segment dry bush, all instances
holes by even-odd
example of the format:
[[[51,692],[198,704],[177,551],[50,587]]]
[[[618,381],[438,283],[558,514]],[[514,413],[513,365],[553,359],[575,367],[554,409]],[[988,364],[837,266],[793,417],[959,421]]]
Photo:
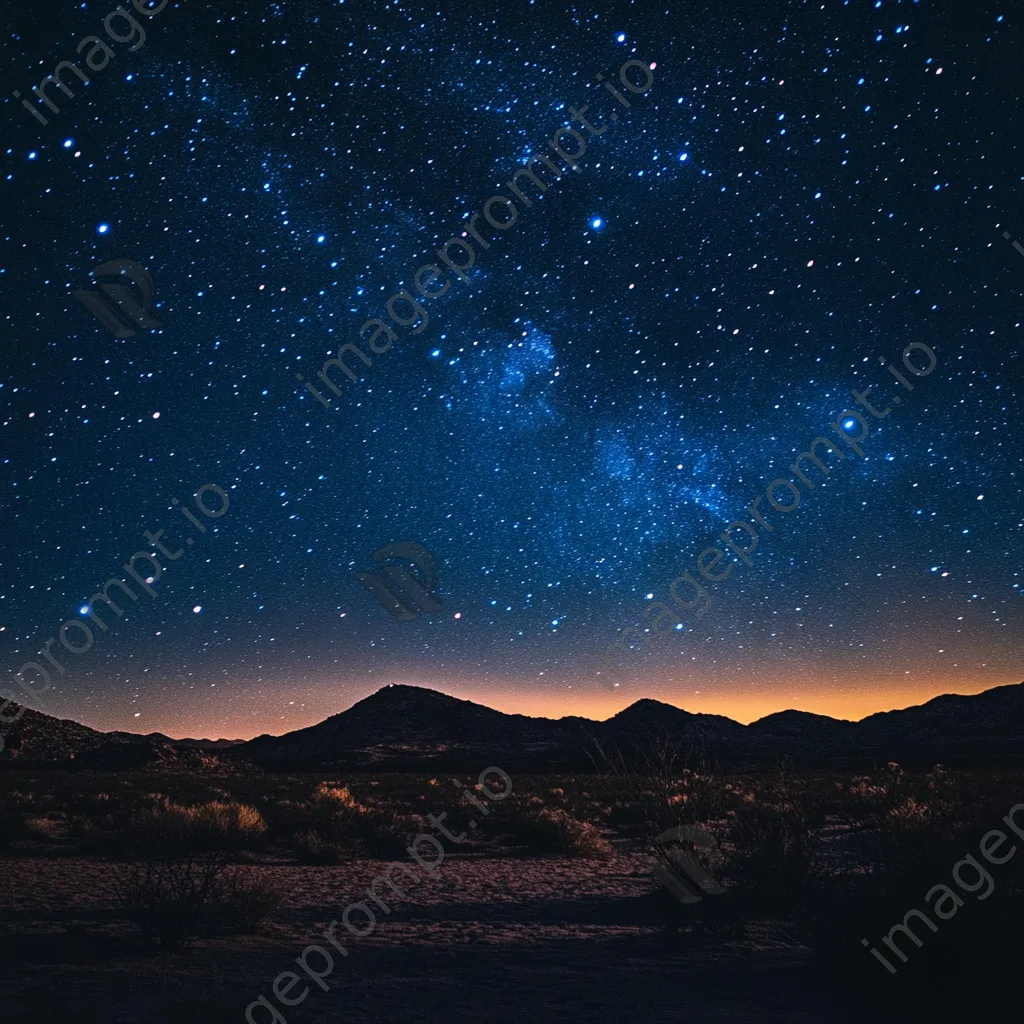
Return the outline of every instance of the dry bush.
[[[348,787],[321,781],[303,814],[301,809],[293,810],[291,817],[294,830],[293,841],[299,861],[311,864],[336,864],[346,855],[388,859],[405,856],[405,850],[421,823],[418,816],[398,813],[390,808],[366,805],[356,800]]]
[[[295,849],[296,858],[300,863],[312,865],[334,865],[341,861],[343,854],[341,844],[323,837],[316,830],[308,830],[295,835],[293,841]]]
[[[214,902],[217,878],[227,867],[218,861],[189,859],[181,861],[134,861],[120,867],[117,881],[118,895],[130,918],[150,941],[164,948],[177,948],[200,936],[206,930],[202,912]]]
[[[598,829],[590,823],[574,818],[562,809],[538,809],[528,803],[526,808],[510,808],[505,827],[516,842],[540,853],[579,857],[606,857],[612,853],[611,844],[602,837]]]
[[[228,870],[220,877],[211,901],[213,919],[221,925],[221,930],[231,934],[240,933],[253,935],[280,905],[283,898],[280,888],[269,879],[266,873],[258,873],[251,868],[236,867]]]
[[[334,817],[317,828],[305,830],[294,835],[293,841],[298,861],[309,864],[337,864],[346,856],[363,856],[376,859],[393,859],[405,856],[406,849],[416,832],[420,830],[421,819],[412,815],[400,815],[387,811],[366,811],[352,818]]]
[[[273,834],[281,838],[291,837],[311,827],[314,823],[310,805],[305,801],[283,797],[272,800],[265,797],[261,812]]]
[[[130,853],[143,857],[194,856],[204,854],[210,857],[229,856],[256,845],[262,840],[267,830],[266,823],[258,811],[249,805],[215,802],[188,807],[165,800],[151,810],[133,815],[128,839]]]
[[[797,804],[783,800],[772,802],[756,800],[732,814],[726,838],[727,854],[726,874],[734,889],[734,897],[748,905],[751,911],[788,914],[797,906],[804,905],[816,890],[824,872],[817,838],[809,827],[807,817]]]
[[[165,948],[177,947],[207,932],[231,904],[227,897],[232,891],[240,902],[246,885],[240,880],[228,883],[230,861],[244,849],[259,843],[267,829],[261,816],[252,806],[217,802],[188,807],[166,801],[134,816],[128,833],[123,839],[128,862],[120,866],[116,882],[118,894],[130,917],[147,938]]]
[[[134,862],[122,867],[118,882],[119,896],[131,919],[150,941],[164,948],[177,948],[201,936],[213,933],[230,934],[253,934],[280,904],[282,899],[279,889],[265,878],[243,868],[227,867],[210,860]]]
[[[65,822],[46,817],[32,817],[26,819],[23,824],[24,829],[33,839],[42,839],[48,841],[56,841],[67,836],[67,828]]]
[[[360,850],[370,858],[387,860],[404,858],[408,847],[417,833],[421,831],[424,821],[418,815],[402,814],[383,810],[367,814],[361,819],[355,832],[355,838]]]
[[[698,746],[687,746],[666,735],[654,734],[634,739],[621,748],[605,749],[595,742],[594,764],[615,782],[615,798],[609,801],[608,821],[622,831],[636,835],[654,852],[657,836],[673,827],[719,819],[738,802],[736,793],[724,783],[720,775]]]
[[[328,816],[350,813],[359,814],[367,809],[354,798],[347,786],[335,786],[325,782],[321,782],[314,794],[311,803],[315,810]]]

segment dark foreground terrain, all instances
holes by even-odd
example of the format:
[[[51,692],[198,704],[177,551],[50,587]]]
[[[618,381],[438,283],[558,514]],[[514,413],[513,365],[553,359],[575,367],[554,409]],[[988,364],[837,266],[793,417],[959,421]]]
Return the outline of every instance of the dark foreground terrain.
[[[752,774],[725,774],[653,745],[590,776],[513,776],[511,794],[493,773],[482,791],[473,776],[432,775],[387,773],[339,776],[234,771],[123,773],[9,771],[0,776],[0,979],[4,984],[4,1021],[93,1024],[245,1021],[250,1004],[255,1024],[360,1020],[403,1024],[444,1015],[476,1016],[494,1022],[811,1022],[981,1019],[1020,1005],[1009,989],[1019,972],[1019,915],[1024,906],[1024,852],[996,866],[978,852],[983,835],[994,829],[1024,844],[1001,819],[1024,797],[1024,770],[1000,768],[906,772],[894,763],[859,775],[781,764]],[[684,907],[651,874],[656,836],[672,826],[700,822],[718,846],[701,851],[704,865],[727,889]],[[295,958],[333,922],[348,955],[336,954],[326,993],[306,976],[284,995],[310,994],[293,1007],[273,995],[274,978],[296,967]],[[412,881],[398,871],[399,895],[377,886],[389,914],[377,909],[375,929],[360,939],[343,929],[342,915],[395,860],[410,866]],[[882,942],[912,907],[929,913],[937,930],[910,920],[923,945],[897,934],[904,964]],[[432,871],[410,860],[405,848],[418,834],[440,835],[441,859],[417,846]],[[961,901],[945,903],[946,921],[931,910],[924,894],[942,883]],[[900,968],[891,974],[860,944],[864,936]],[[989,874],[991,889],[969,864],[953,869],[969,853]],[[350,918],[355,930],[365,930],[367,918],[357,911]],[[456,843],[430,824],[428,814],[448,828]]]

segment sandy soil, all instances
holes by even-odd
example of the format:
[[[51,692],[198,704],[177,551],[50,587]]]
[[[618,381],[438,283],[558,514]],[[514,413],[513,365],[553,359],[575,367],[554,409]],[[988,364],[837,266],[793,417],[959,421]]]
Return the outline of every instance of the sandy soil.
[[[314,986],[302,1004],[282,1011],[288,1024],[359,1021],[368,1024],[407,1024],[455,1016],[497,1024],[584,1024],[707,1024],[829,1024],[849,1019],[825,989],[815,983],[805,952],[767,933],[758,941],[668,944],[650,900],[652,881],[644,859],[619,856],[610,861],[449,857],[433,877],[393,902],[371,936],[357,940],[338,928],[350,955],[337,961],[326,993]],[[3,984],[1,1020],[7,1024],[244,1024],[246,1006],[262,993],[272,999],[271,983],[346,905],[360,898],[384,863],[357,860],[335,867],[269,866],[288,897],[261,935],[202,940],[180,952],[152,954],[117,908],[111,891],[112,867],[96,860],[16,858],[0,860],[0,980]]]

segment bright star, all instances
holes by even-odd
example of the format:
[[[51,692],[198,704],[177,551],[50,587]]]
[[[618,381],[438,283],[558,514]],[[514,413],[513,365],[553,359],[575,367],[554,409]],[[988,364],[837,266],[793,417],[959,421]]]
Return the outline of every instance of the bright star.
[[[594,229],[600,229],[603,224],[603,220],[599,217],[594,217],[591,222],[591,227]]]
[[[98,233],[102,234],[106,234],[110,229],[109,225],[105,223],[101,223],[97,229]]]

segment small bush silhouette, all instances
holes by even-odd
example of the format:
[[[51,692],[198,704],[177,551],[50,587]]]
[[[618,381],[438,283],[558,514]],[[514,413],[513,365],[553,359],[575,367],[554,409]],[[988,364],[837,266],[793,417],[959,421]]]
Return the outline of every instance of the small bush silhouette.
[[[213,802],[187,808],[166,800],[150,811],[132,816],[129,849],[137,855],[166,857],[175,855],[192,856],[203,854],[212,857],[236,853],[257,843],[268,829],[259,811],[250,806],[233,803]]]
[[[729,851],[726,872],[735,885],[735,896],[745,901],[753,910],[786,913],[809,892],[821,872],[817,855],[815,837],[809,829],[805,814],[791,802],[754,802],[738,810],[732,818],[727,839]]]
[[[212,912],[211,919],[226,933],[254,934],[280,905],[283,897],[279,888],[262,875],[258,874],[250,868],[231,868],[219,879],[211,901]]]
[[[511,834],[517,842],[541,853],[583,857],[605,857],[612,852],[611,844],[601,836],[600,831],[590,823],[575,818],[562,809],[537,809],[529,807],[512,818]]]
[[[248,805],[214,802],[187,808],[165,800],[154,807],[133,816],[128,836],[124,836],[127,861],[120,869],[117,882],[119,896],[131,919],[149,940],[166,948],[178,947],[210,930],[226,909],[249,900],[254,905],[242,916],[257,917],[256,905],[268,897],[255,890],[246,897],[246,884],[225,874],[233,857],[262,840],[267,828],[258,811]]]
[[[300,863],[311,865],[334,865],[341,861],[343,852],[340,844],[324,837],[318,832],[314,830],[307,830],[297,834],[294,838],[296,856]]]

